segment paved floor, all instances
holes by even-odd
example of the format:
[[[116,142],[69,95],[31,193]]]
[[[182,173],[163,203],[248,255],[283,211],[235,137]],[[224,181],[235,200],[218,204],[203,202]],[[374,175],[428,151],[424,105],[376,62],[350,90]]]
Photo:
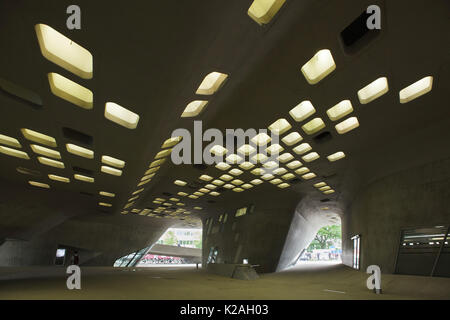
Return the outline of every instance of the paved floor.
[[[382,275],[383,295],[377,295],[368,290],[365,285],[368,275],[342,265],[324,265],[302,264],[280,273],[264,274],[258,280],[248,281],[231,279],[207,273],[203,270],[192,268],[157,268],[138,268],[134,269],[89,267],[82,268],[82,290],[67,290],[66,285],[66,277],[65,270],[61,268],[0,268],[0,299],[170,299],[338,299],[450,299],[450,278],[436,278],[398,275]]]

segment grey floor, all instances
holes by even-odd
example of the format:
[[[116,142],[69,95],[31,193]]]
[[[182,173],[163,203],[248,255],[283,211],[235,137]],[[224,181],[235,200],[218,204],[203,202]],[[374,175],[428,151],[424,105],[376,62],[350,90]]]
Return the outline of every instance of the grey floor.
[[[357,271],[342,265],[317,265],[307,264],[294,267],[281,273],[263,274],[258,280],[248,281],[231,279],[207,273],[203,270],[198,270],[192,267],[160,267],[130,269],[102,267],[82,267],[81,290],[67,290],[66,285],[67,276],[64,269],[52,267],[0,268],[0,299],[164,299],[297,299],[450,299],[450,279],[399,275],[382,275],[383,295],[376,295],[366,288],[367,273]]]

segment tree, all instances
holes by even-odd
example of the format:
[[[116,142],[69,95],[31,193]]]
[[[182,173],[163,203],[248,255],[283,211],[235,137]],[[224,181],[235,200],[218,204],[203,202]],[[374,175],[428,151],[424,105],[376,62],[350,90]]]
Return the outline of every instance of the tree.
[[[176,245],[178,244],[178,240],[174,232],[175,231],[169,230],[165,235],[163,240],[165,245]]]
[[[335,241],[340,240],[341,240],[341,227],[338,225],[332,225],[330,226],[326,226],[321,228],[317,233],[314,239],[308,248],[308,251],[312,251],[314,249],[328,249]]]

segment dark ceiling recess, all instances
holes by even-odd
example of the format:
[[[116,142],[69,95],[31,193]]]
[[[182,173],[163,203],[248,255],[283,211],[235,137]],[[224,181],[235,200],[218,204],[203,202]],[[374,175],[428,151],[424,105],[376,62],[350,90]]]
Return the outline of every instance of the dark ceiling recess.
[[[86,192],[80,192],[80,194],[85,195],[92,197],[94,196],[94,194]]]
[[[330,132],[328,131],[326,131],[319,134],[314,137],[313,138],[314,141],[318,143],[324,143],[330,141],[332,138],[332,136]]]
[[[291,180],[290,181],[291,184],[296,184],[302,181],[298,178],[295,178]]]
[[[93,146],[93,137],[91,136],[76,130],[67,127],[63,127],[62,129],[63,135],[66,139],[74,141],[84,145]]]
[[[37,94],[30,90],[8,81],[4,79],[0,78],[0,92],[4,95],[10,98],[26,104],[36,109],[40,108],[43,106],[41,97]]]
[[[321,177],[325,178],[329,178],[334,177],[338,174],[334,173],[331,173],[329,174],[324,175]]]
[[[16,169],[19,173],[26,174],[36,176],[41,176],[41,173],[39,171],[25,168],[23,167],[19,167]]]
[[[211,203],[215,203],[217,202],[213,200],[209,200],[206,202]]]
[[[322,202],[327,202],[331,200],[328,198],[323,199],[319,200]]]
[[[72,167],[74,171],[75,171],[79,173],[90,175],[92,176],[94,173],[94,171],[87,169],[79,167],[73,166],[75,167]]]
[[[193,167],[199,170],[203,170],[207,169],[208,166],[207,165],[202,163],[203,164],[193,164]]]
[[[172,193],[166,192],[161,193],[166,196],[172,196]]]
[[[380,34],[380,30],[376,29],[371,30],[367,28],[367,19],[373,14],[369,14],[365,11],[363,11],[360,16],[359,16],[353,21],[340,33],[340,37],[344,48],[344,51],[348,54],[354,54],[359,51]]]

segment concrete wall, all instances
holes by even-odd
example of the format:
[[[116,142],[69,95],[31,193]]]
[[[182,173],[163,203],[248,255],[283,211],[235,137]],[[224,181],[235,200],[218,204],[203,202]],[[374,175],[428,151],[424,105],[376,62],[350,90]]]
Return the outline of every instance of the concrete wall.
[[[351,267],[353,250],[351,236],[361,234],[361,269],[365,269],[369,265],[374,264],[379,265],[383,273],[393,273],[399,242],[401,229],[425,226],[446,225],[450,224],[450,211],[448,203],[450,196],[450,157],[441,160],[401,171],[382,178],[369,184],[359,192],[343,217],[342,223],[343,239],[343,262]]]
[[[216,263],[242,263],[243,259],[248,259],[249,264],[260,265],[254,269],[259,273],[271,272],[275,271],[277,266],[290,225],[297,201],[291,199],[286,202],[282,195],[275,199],[267,198],[261,199],[257,206],[254,207],[253,211],[239,217],[235,217],[236,210],[226,212],[228,216],[226,223],[219,222],[219,215],[211,216],[213,222],[211,228],[203,220],[203,265],[205,266],[211,247],[219,247],[219,252]],[[236,209],[246,206],[236,204]],[[247,205],[252,202],[248,201]]]

